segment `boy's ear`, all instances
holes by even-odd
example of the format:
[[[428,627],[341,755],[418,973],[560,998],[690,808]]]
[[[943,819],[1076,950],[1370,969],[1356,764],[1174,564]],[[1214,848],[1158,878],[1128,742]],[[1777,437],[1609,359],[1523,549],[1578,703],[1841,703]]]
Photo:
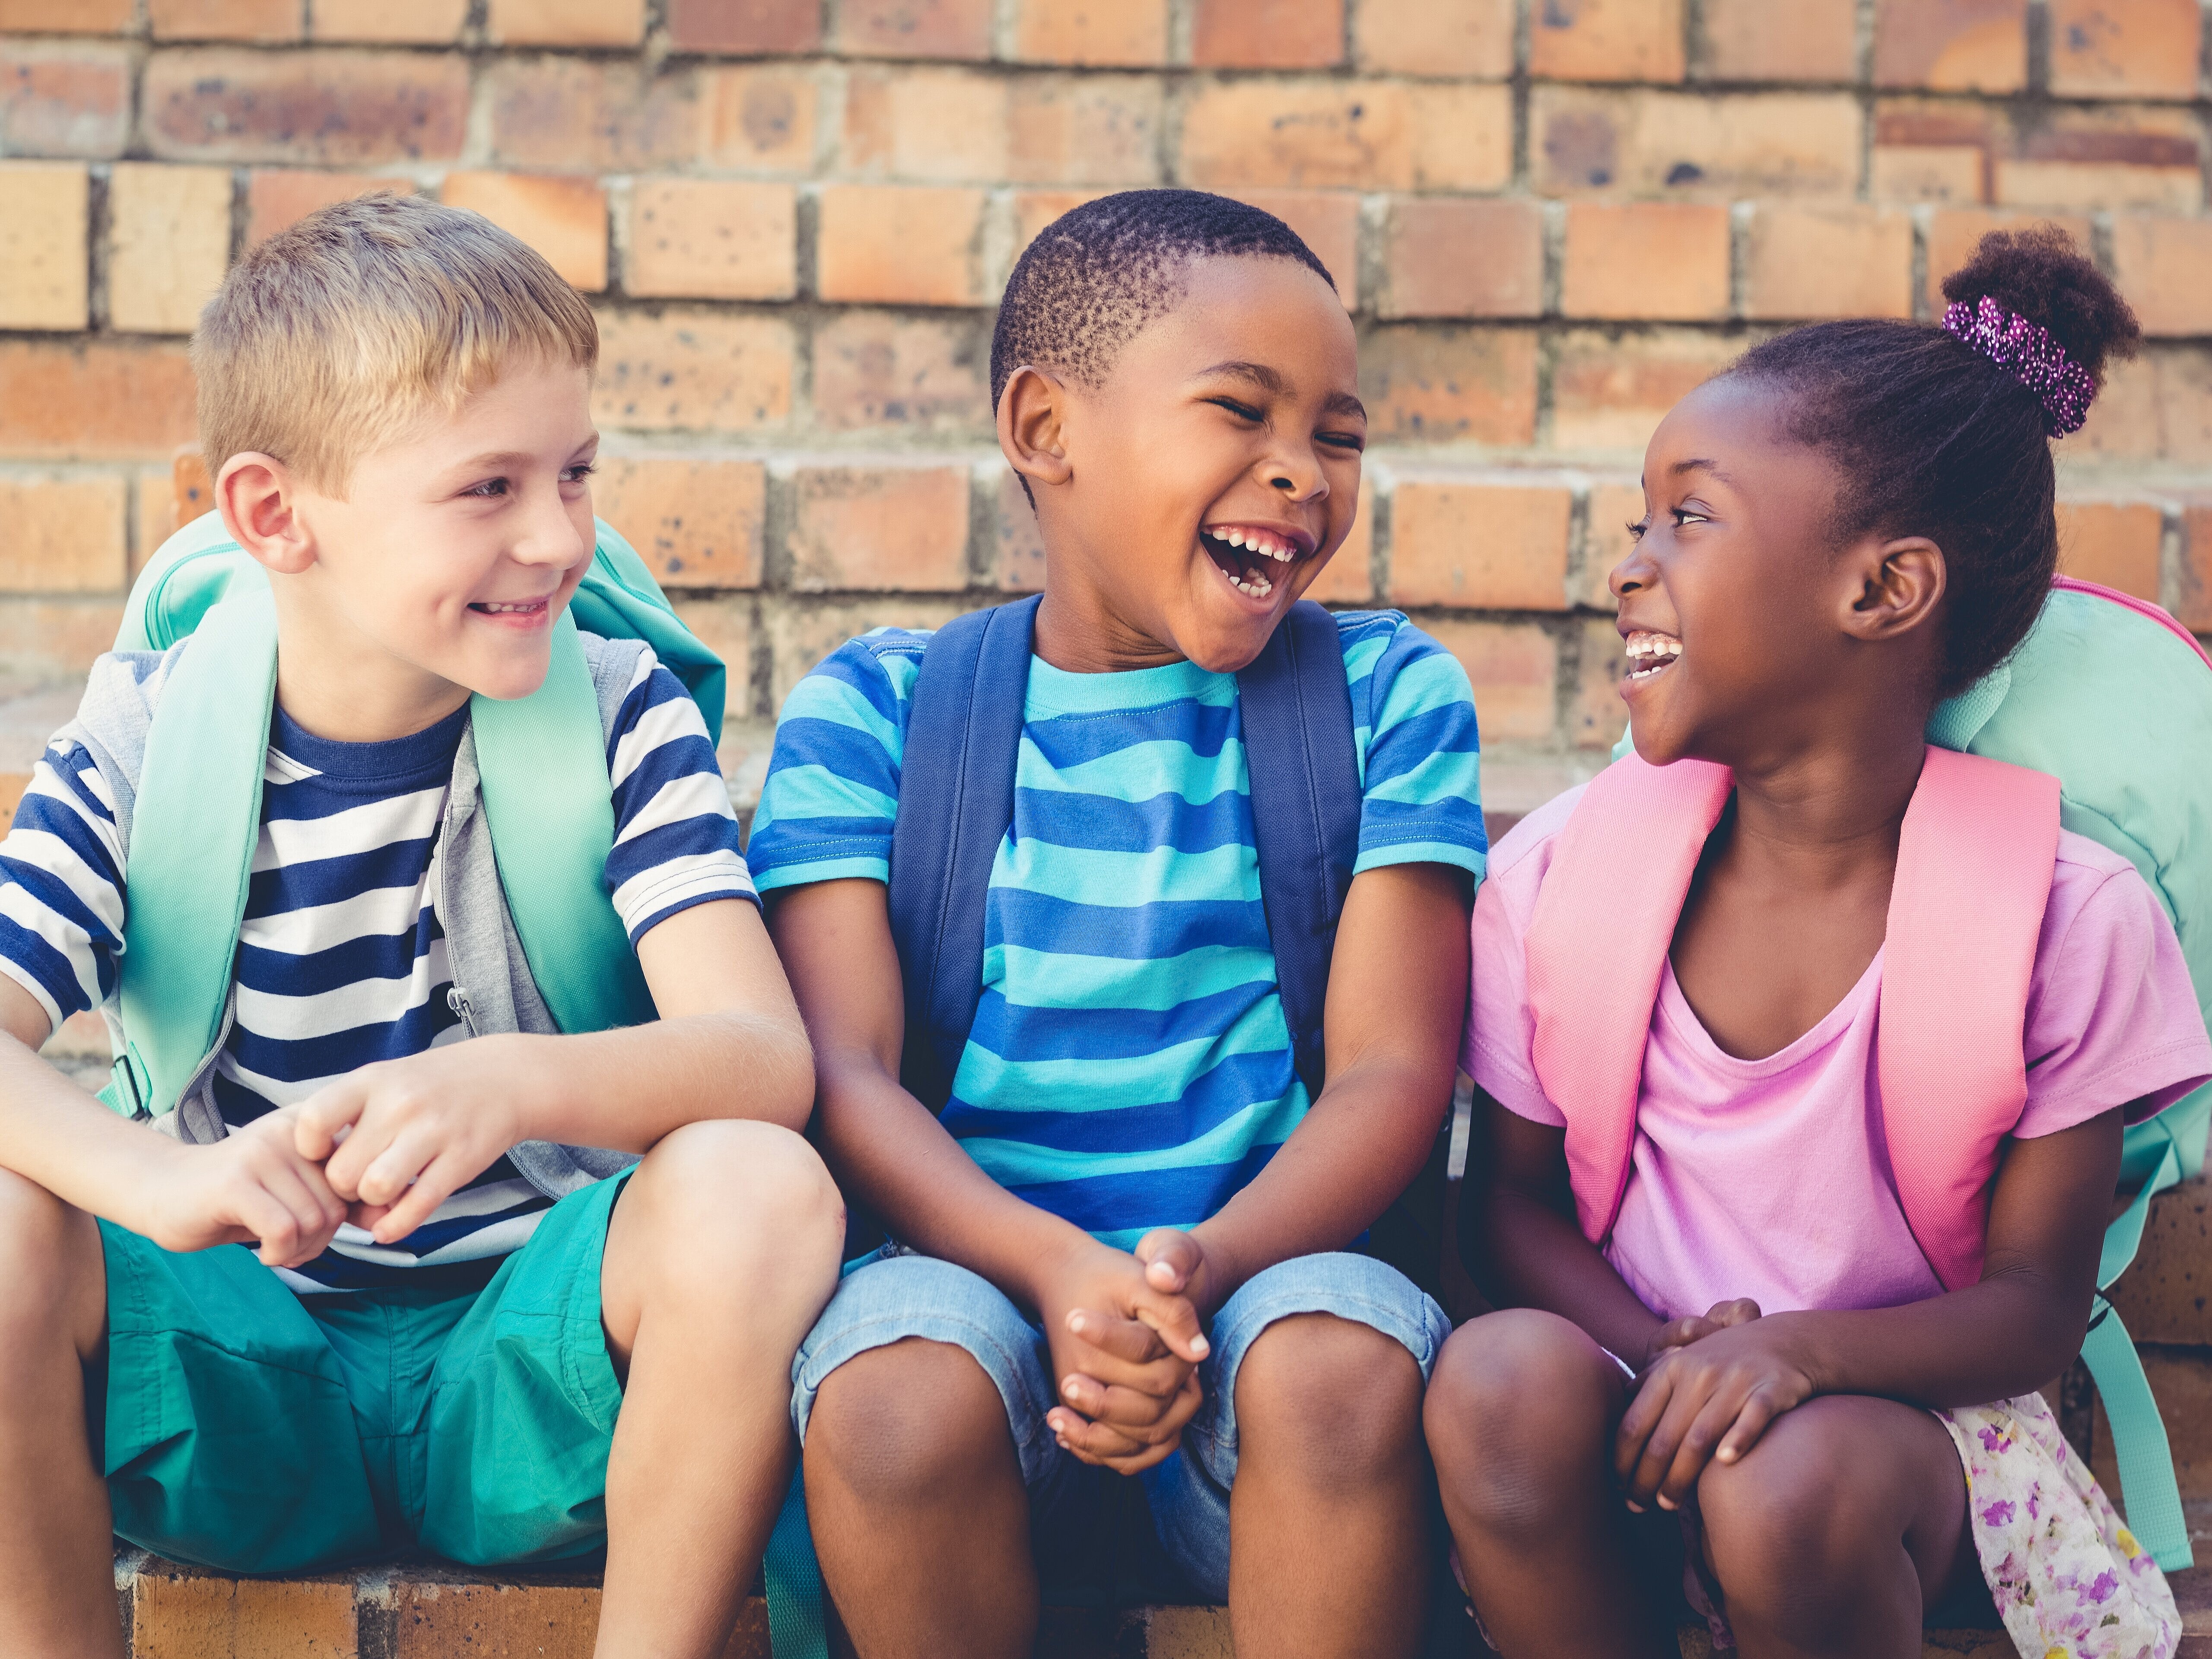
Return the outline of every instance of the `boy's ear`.
[[[246,452],[231,456],[217,474],[214,493],[227,530],[249,555],[273,573],[297,574],[315,562],[314,542],[299,514],[296,488],[284,463],[265,453]]]
[[[1030,365],[1016,369],[1001,392],[997,412],[997,431],[1002,451],[1013,470],[1035,483],[1055,485],[1066,483],[1073,473],[1065,447],[1066,386],[1058,377]]]
[[[1869,541],[1845,554],[1852,588],[1843,623],[1846,631],[1868,643],[1897,638],[1923,624],[1940,605],[1947,586],[1947,570],[1942,550],[1927,538],[1910,537],[1881,543]]]

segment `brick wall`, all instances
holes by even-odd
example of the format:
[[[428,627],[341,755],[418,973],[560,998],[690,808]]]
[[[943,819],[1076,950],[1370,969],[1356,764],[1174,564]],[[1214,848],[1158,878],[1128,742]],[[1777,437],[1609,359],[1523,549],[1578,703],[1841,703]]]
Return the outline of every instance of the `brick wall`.
[[[2212,229],[2205,211],[2206,33],[2198,0],[0,0],[0,696],[67,681],[108,638],[130,572],[173,526],[172,458],[193,435],[185,335],[228,259],[319,204],[381,185],[476,207],[541,248],[599,308],[605,346],[596,414],[610,441],[599,507],[647,553],[695,626],[737,664],[734,714],[757,720],[840,636],[879,621],[929,622],[1037,580],[1035,531],[992,443],[986,380],[991,303],[1024,240],[1066,205],[1117,187],[1174,181],[1237,194],[1284,215],[1335,270],[1358,325],[1374,439],[1361,523],[1318,596],[1410,609],[1468,662],[1494,751],[1549,780],[1586,763],[1620,728],[1604,575],[1624,544],[1640,448],[1662,410],[1753,340],[1790,321],[1856,313],[1929,317],[1935,283],[1989,226],[2055,217],[2117,275],[2154,337],[2063,453],[2067,564],[2212,625]]]

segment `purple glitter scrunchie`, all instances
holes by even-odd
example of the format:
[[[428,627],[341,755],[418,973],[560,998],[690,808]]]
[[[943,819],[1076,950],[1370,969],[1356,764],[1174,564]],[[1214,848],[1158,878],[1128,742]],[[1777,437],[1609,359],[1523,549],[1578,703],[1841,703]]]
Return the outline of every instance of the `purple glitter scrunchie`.
[[[2027,386],[2039,395],[2045,408],[2046,429],[2054,437],[2077,431],[2084,423],[2096,389],[2092,375],[2069,358],[2055,337],[2045,328],[2000,306],[1994,298],[1984,295],[1975,307],[1960,301],[1949,305],[1942,321],[1944,330],[2016,376]]]

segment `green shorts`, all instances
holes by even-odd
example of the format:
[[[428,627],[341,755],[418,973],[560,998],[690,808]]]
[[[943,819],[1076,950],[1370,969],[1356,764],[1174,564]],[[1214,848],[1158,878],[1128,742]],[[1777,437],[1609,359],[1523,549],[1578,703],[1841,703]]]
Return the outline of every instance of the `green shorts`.
[[[605,1468],[622,1395],[601,1327],[600,1270],[610,1215],[626,1176],[617,1176],[563,1198],[480,1289],[430,1285],[296,1296],[245,1246],[177,1255],[103,1220],[109,1337],[104,1423],[105,1462],[117,1534],[166,1556],[235,1572],[276,1573],[323,1568],[416,1547],[472,1565],[568,1559],[604,1547]]]

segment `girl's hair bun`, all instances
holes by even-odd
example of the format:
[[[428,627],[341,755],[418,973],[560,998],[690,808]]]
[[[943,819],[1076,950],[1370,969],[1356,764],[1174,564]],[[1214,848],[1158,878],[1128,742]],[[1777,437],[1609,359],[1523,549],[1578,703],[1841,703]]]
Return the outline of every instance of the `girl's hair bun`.
[[[2108,357],[2132,357],[2141,337],[2136,315],[2114,286],[2057,227],[2045,224],[2018,231],[1992,231],[1984,237],[1966,264],[1942,281],[1945,299],[1974,307],[1984,297],[2050,331],[2070,359],[2100,385]]]

